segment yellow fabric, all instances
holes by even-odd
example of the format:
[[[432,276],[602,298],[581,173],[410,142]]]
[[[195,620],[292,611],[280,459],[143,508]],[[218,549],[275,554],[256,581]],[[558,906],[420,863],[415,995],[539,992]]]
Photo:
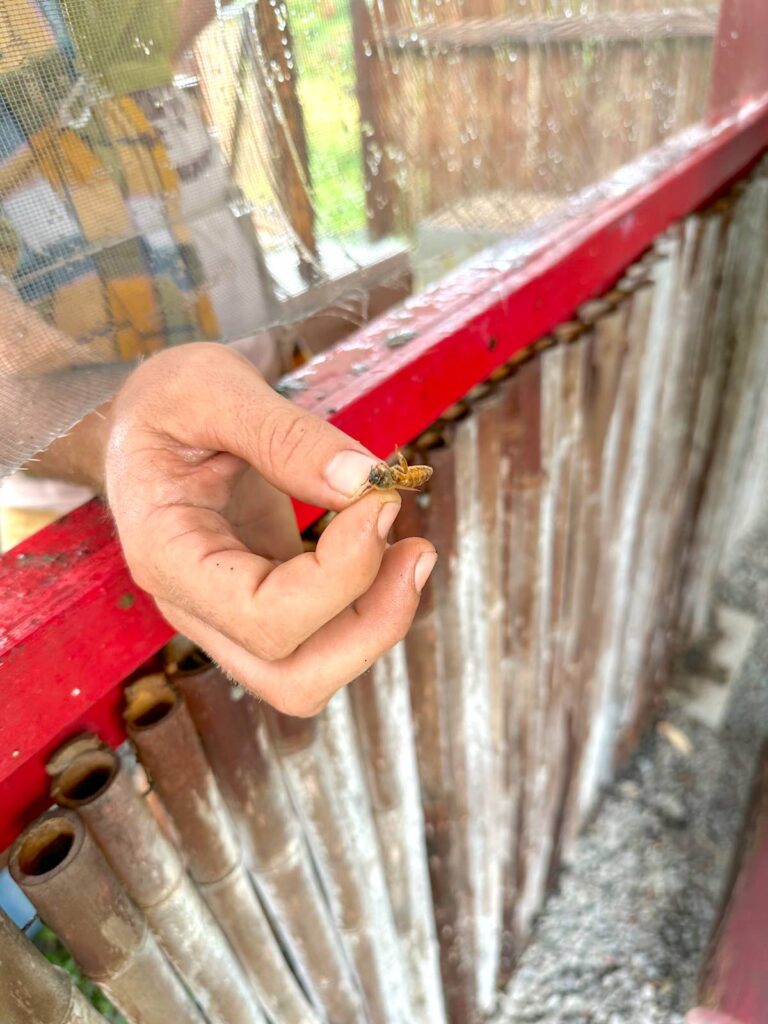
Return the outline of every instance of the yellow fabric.
[[[118,325],[117,336],[118,347],[122,358],[131,360],[158,350],[164,346],[163,326],[155,300],[155,292],[152,281],[146,277],[135,277],[110,280],[105,284],[113,322]]]
[[[173,59],[177,43],[177,26],[180,0],[63,0],[61,5],[76,43],[79,60],[92,78],[115,96],[169,83],[173,76]]]

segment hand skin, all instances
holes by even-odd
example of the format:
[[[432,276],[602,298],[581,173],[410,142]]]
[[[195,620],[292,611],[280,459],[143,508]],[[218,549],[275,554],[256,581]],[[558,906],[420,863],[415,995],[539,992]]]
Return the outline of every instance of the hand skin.
[[[387,546],[386,538],[401,505],[397,492],[373,492],[351,503],[376,458],[352,438],[276,394],[246,358],[220,344],[194,343],[163,351],[137,368],[113,400],[42,454],[36,471],[90,485],[105,492],[134,581],[152,595],[164,616],[174,627],[205,649],[226,673],[283,713],[304,718],[320,711],[337,689],[354,679],[406,634],[437,556],[429,541],[415,537]],[[339,513],[321,536],[315,552],[303,553],[289,496]]]

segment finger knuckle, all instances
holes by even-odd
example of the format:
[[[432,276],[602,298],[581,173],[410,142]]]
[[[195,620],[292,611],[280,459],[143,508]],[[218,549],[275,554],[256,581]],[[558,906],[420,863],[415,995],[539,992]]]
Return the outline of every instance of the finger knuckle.
[[[296,645],[290,637],[278,634],[272,634],[269,630],[261,629],[250,646],[253,654],[264,661],[273,662],[285,659],[295,650]]]
[[[280,696],[279,702],[275,704],[276,710],[291,717],[300,718],[313,718],[327,706],[328,698],[309,693],[302,689],[294,689],[288,686]]]

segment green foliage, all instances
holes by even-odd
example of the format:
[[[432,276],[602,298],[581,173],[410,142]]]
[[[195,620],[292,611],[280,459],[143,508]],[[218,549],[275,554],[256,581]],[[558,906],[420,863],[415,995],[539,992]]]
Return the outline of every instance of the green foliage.
[[[124,1019],[95,985],[85,978],[67,950],[52,931],[44,926],[37,933],[34,937],[35,944],[50,962],[66,970],[80,990],[89,1001],[106,1019],[114,1024],[126,1024]]]
[[[288,9],[294,43],[300,97],[307,131],[313,192],[319,237],[327,236],[338,237],[363,230],[366,224],[359,113],[355,92],[356,76],[352,43],[352,29],[348,0],[289,0]]]

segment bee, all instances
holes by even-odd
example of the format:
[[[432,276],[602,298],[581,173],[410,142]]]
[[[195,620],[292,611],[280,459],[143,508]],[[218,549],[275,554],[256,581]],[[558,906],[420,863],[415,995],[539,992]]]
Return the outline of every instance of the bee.
[[[389,490],[396,489],[401,490],[418,491],[431,478],[433,471],[432,467],[422,465],[410,466],[400,451],[396,452],[397,464],[392,466],[382,460],[371,468],[368,478],[354,497],[359,498],[372,490]]]

